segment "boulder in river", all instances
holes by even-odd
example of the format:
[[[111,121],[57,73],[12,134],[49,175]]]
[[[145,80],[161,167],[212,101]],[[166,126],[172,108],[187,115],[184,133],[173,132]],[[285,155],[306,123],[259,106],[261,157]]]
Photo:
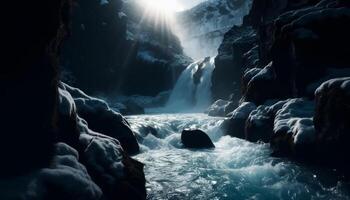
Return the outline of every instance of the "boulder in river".
[[[206,133],[198,129],[192,130],[188,129],[184,129],[186,130],[183,130],[181,136],[181,140],[183,144],[186,148],[215,148],[215,146],[209,137]]]

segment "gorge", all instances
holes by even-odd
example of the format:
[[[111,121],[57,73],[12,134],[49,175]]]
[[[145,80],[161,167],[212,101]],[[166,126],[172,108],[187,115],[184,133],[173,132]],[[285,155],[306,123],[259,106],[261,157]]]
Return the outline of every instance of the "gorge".
[[[40,0],[33,2],[7,2],[14,12],[13,17],[6,20],[5,64],[0,70],[1,104],[0,159],[0,200],[7,200],[105,200],[120,199],[124,200],[253,199],[350,199],[349,167],[350,97],[350,30],[350,3],[346,0],[132,0],[55,0],[49,1]]]

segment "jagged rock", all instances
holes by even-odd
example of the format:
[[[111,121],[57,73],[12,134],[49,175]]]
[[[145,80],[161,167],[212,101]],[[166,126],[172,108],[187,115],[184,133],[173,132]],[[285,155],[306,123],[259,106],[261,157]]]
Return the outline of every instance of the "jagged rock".
[[[181,140],[185,148],[215,148],[215,146],[212,142],[208,135],[204,132],[200,130],[193,130],[185,129],[184,131],[183,129],[181,136]]]
[[[118,139],[125,150],[127,152],[131,154],[139,153],[139,146],[135,136],[128,123],[123,116],[111,109],[105,101],[95,98],[89,96],[80,90],[76,88],[71,87],[66,84],[62,83],[63,89],[65,89],[73,96],[77,109],[77,113],[84,119],[89,123],[89,128],[93,129],[93,130],[112,137]]]
[[[348,159],[347,152],[349,152],[349,147],[348,143],[349,139],[350,122],[349,118],[350,114],[350,108],[349,104],[350,100],[350,77],[344,78],[332,79],[322,84],[316,91],[316,109],[314,117],[314,121],[317,138],[317,150],[321,158],[334,166],[340,164],[342,168],[348,169],[347,166],[349,166],[350,160]]]
[[[220,100],[222,99],[218,100],[208,108],[206,112],[207,112],[209,116],[225,116],[231,112],[238,107],[237,103],[235,103],[230,101]]]
[[[256,109],[256,105],[254,103],[248,102],[244,102],[236,109],[230,114],[229,113],[229,118],[225,120],[221,126],[221,127],[225,133],[225,134],[230,135],[230,136],[244,139],[245,137],[245,124],[247,119],[252,111]]]

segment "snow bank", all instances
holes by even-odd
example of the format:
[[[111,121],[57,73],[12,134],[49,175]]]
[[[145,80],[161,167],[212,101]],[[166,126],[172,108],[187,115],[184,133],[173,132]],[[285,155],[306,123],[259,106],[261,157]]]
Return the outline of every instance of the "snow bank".
[[[69,146],[63,143],[56,144],[55,156],[49,168],[45,168],[28,175],[7,180],[0,180],[0,195],[2,200],[11,200],[15,199],[24,200],[28,200],[32,199],[39,200],[55,199],[78,200],[93,200],[100,199],[102,195],[101,189],[92,181],[85,167],[77,161],[79,161],[78,152]]]

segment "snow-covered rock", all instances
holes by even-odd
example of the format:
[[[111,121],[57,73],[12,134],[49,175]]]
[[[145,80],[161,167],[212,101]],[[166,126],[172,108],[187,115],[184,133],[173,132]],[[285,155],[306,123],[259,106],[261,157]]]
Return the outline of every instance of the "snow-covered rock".
[[[145,186],[145,180],[143,172],[143,164],[130,158],[124,150],[121,143],[117,139],[94,131],[90,129],[90,124],[79,115],[79,108],[85,116],[90,117],[89,120],[95,119],[95,114],[110,117],[101,122],[97,118],[93,123],[102,123],[102,125],[98,124],[93,124],[96,126],[103,126],[116,128],[115,123],[126,123],[125,126],[129,127],[126,121],[121,121],[125,118],[117,118],[122,116],[110,109],[108,105],[105,101],[95,98],[90,97],[78,89],[63,83],[60,83],[59,91],[60,95],[59,101],[60,103],[59,109],[61,113],[60,117],[61,124],[65,124],[64,129],[60,128],[60,134],[65,133],[64,137],[60,136],[60,141],[68,141],[73,144],[79,153],[80,160],[87,169],[93,180],[102,190],[104,198],[109,199],[115,199],[116,197],[123,196],[129,199],[145,199],[146,195]]]
[[[280,91],[284,89],[278,87],[278,84],[276,80],[276,75],[274,71],[273,64],[272,62],[266,66],[262,69],[252,69],[246,72],[246,75],[244,75],[243,82],[247,82],[247,85],[242,87],[246,90],[243,97],[244,101],[248,101],[253,102],[259,105],[263,104],[266,100],[271,99],[278,99],[282,97]],[[248,78],[250,78],[249,82]]]
[[[277,113],[287,101],[288,100],[284,101],[281,101],[272,103],[272,105],[267,104],[259,106],[258,108],[251,112],[246,122],[245,131],[245,138],[249,141],[254,142],[261,141],[265,142],[269,142],[271,137],[273,134],[274,119],[275,119]]]
[[[94,183],[84,166],[79,161],[79,156],[77,151],[71,147],[63,143],[58,143],[55,147],[55,151],[53,159],[49,167],[41,169],[30,174],[23,176],[4,180],[0,180],[0,196],[2,200],[13,200],[17,199],[22,200],[39,200],[56,199],[79,200],[97,200],[102,198],[102,192],[99,186]]]
[[[236,137],[244,139],[245,137],[245,124],[247,119],[252,111],[256,109],[256,105],[254,103],[248,102],[244,102],[236,109],[231,113],[229,114],[229,118],[224,121],[222,125],[222,128],[226,134]]]
[[[302,152],[301,148],[304,150],[310,148],[314,143],[316,139],[315,129],[314,127],[313,118],[315,107],[315,102],[304,99],[298,98],[300,99],[292,99],[287,101],[283,106],[277,113],[274,122],[274,133],[271,140],[270,144],[276,154],[290,154],[299,155],[306,152]]]
[[[131,154],[136,154],[139,150],[139,146],[135,136],[128,123],[122,115],[116,112],[110,108],[106,101],[89,96],[80,90],[72,87],[66,84],[62,83],[62,88],[67,90],[73,97],[79,116],[88,122],[90,128],[93,130],[112,137],[118,139],[122,146],[124,150]]]
[[[220,99],[215,102],[208,108],[206,112],[207,112],[209,116],[225,116],[231,112],[235,109],[236,109],[238,105],[233,102],[229,101],[225,101],[225,100]]]

